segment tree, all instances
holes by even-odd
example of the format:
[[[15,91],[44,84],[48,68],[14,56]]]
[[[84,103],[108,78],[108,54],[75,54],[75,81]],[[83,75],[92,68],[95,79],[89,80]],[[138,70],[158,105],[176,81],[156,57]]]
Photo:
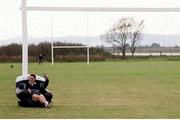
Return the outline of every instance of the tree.
[[[144,27],[144,20],[143,20],[139,22],[140,23],[136,22],[133,20],[134,21],[133,24],[132,23],[133,28],[131,33],[130,34],[130,50],[132,54],[133,57],[134,55],[134,54],[136,50],[137,46],[142,38],[142,33],[141,32]]]
[[[152,43],[151,47],[155,48],[160,47],[160,44],[156,43]]]
[[[134,54],[138,39],[140,38],[142,28],[144,21],[141,21],[138,25],[138,22],[137,24],[133,17],[123,17],[114,24],[105,34],[101,36],[101,40],[102,39],[106,40],[104,41],[112,45],[113,49],[116,50],[120,51],[122,54],[122,58],[125,58],[126,53],[126,49],[129,44],[128,45],[128,40],[130,40],[130,45],[133,47],[129,47],[132,49],[133,53]]]

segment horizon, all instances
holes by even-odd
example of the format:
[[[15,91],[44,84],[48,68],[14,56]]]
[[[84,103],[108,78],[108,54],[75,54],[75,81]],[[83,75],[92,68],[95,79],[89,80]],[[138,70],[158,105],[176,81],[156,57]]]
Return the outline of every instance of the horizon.
[[[140,45],[139,43],[138,46],[149,46],[153,44],[154,43],[160,44],[161,47],[169,47],[180,46],[180,34],[165,35],[159,34],[143,34],[143,40],[140,41]],[[71,43],[77,43],[85,45],[94,46],[102,46],[109,47],[112,45],[110,45],[104,41],[99,38],[100,36],[101,35],[93,36],[84,36],[76,35],[72,35],[70,36],[59,36],[53,37],[53,42]],[[50,42],[51,44],[51,36],[44,36],[42,37],[28,37],[28,43],[31,44],[37,44],[41,42]],[[8,45],[12,43],[22,44],[22,40],[21,36],[16,36],[18,37],[14,37],[6,39],[1,40],[0,45],[0,46],[4,46]]]

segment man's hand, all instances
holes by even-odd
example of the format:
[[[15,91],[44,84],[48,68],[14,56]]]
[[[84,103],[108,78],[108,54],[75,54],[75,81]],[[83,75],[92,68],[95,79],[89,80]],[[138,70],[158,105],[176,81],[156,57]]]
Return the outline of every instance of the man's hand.
[[[31,90],[29,89],[28,90],[28,91],[31,95]]]
[[[43,76],[45,79],[46,80],[48,80],[48,77],[45,73]]]

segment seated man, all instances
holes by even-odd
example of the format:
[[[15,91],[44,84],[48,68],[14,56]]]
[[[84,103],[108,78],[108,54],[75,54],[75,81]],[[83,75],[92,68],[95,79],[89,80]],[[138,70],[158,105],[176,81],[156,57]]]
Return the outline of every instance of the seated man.
[[[45,74],[44,78],[43,78],[39,76],[38,75],[38,79],[37,79],[35,74],[31,74],[27,76],[21,76],[16,79],[16,94],[19,99],[18,103],[19,103],[20,106],[29,107],[44,107],[49,108],[51,105],[52,93],[51,93],[46,89],[48,85],[49,81],[48,77]]]

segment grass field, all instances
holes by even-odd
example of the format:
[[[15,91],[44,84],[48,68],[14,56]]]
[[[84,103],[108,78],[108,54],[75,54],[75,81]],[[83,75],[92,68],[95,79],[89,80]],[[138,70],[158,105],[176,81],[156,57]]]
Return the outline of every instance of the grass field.
[[[21,74],[21,63],[12,63],[15,68],[10,68],[11,63],[0,64],[0,118],[71,118],[152,118],[180,118],[180,62],[144,62],[104,62],[90,63],[90,67],[83,63],[56,63],[53,68],[49,62],[40,67],[37,63],[29,63],[29,72],[41,75],[45,73],[49,74],[50,82],[48,89],[54,93],[53,106],[51,109],[37,108],[22,108],[17,105],[15,93],[15,80],[17,76]]]

